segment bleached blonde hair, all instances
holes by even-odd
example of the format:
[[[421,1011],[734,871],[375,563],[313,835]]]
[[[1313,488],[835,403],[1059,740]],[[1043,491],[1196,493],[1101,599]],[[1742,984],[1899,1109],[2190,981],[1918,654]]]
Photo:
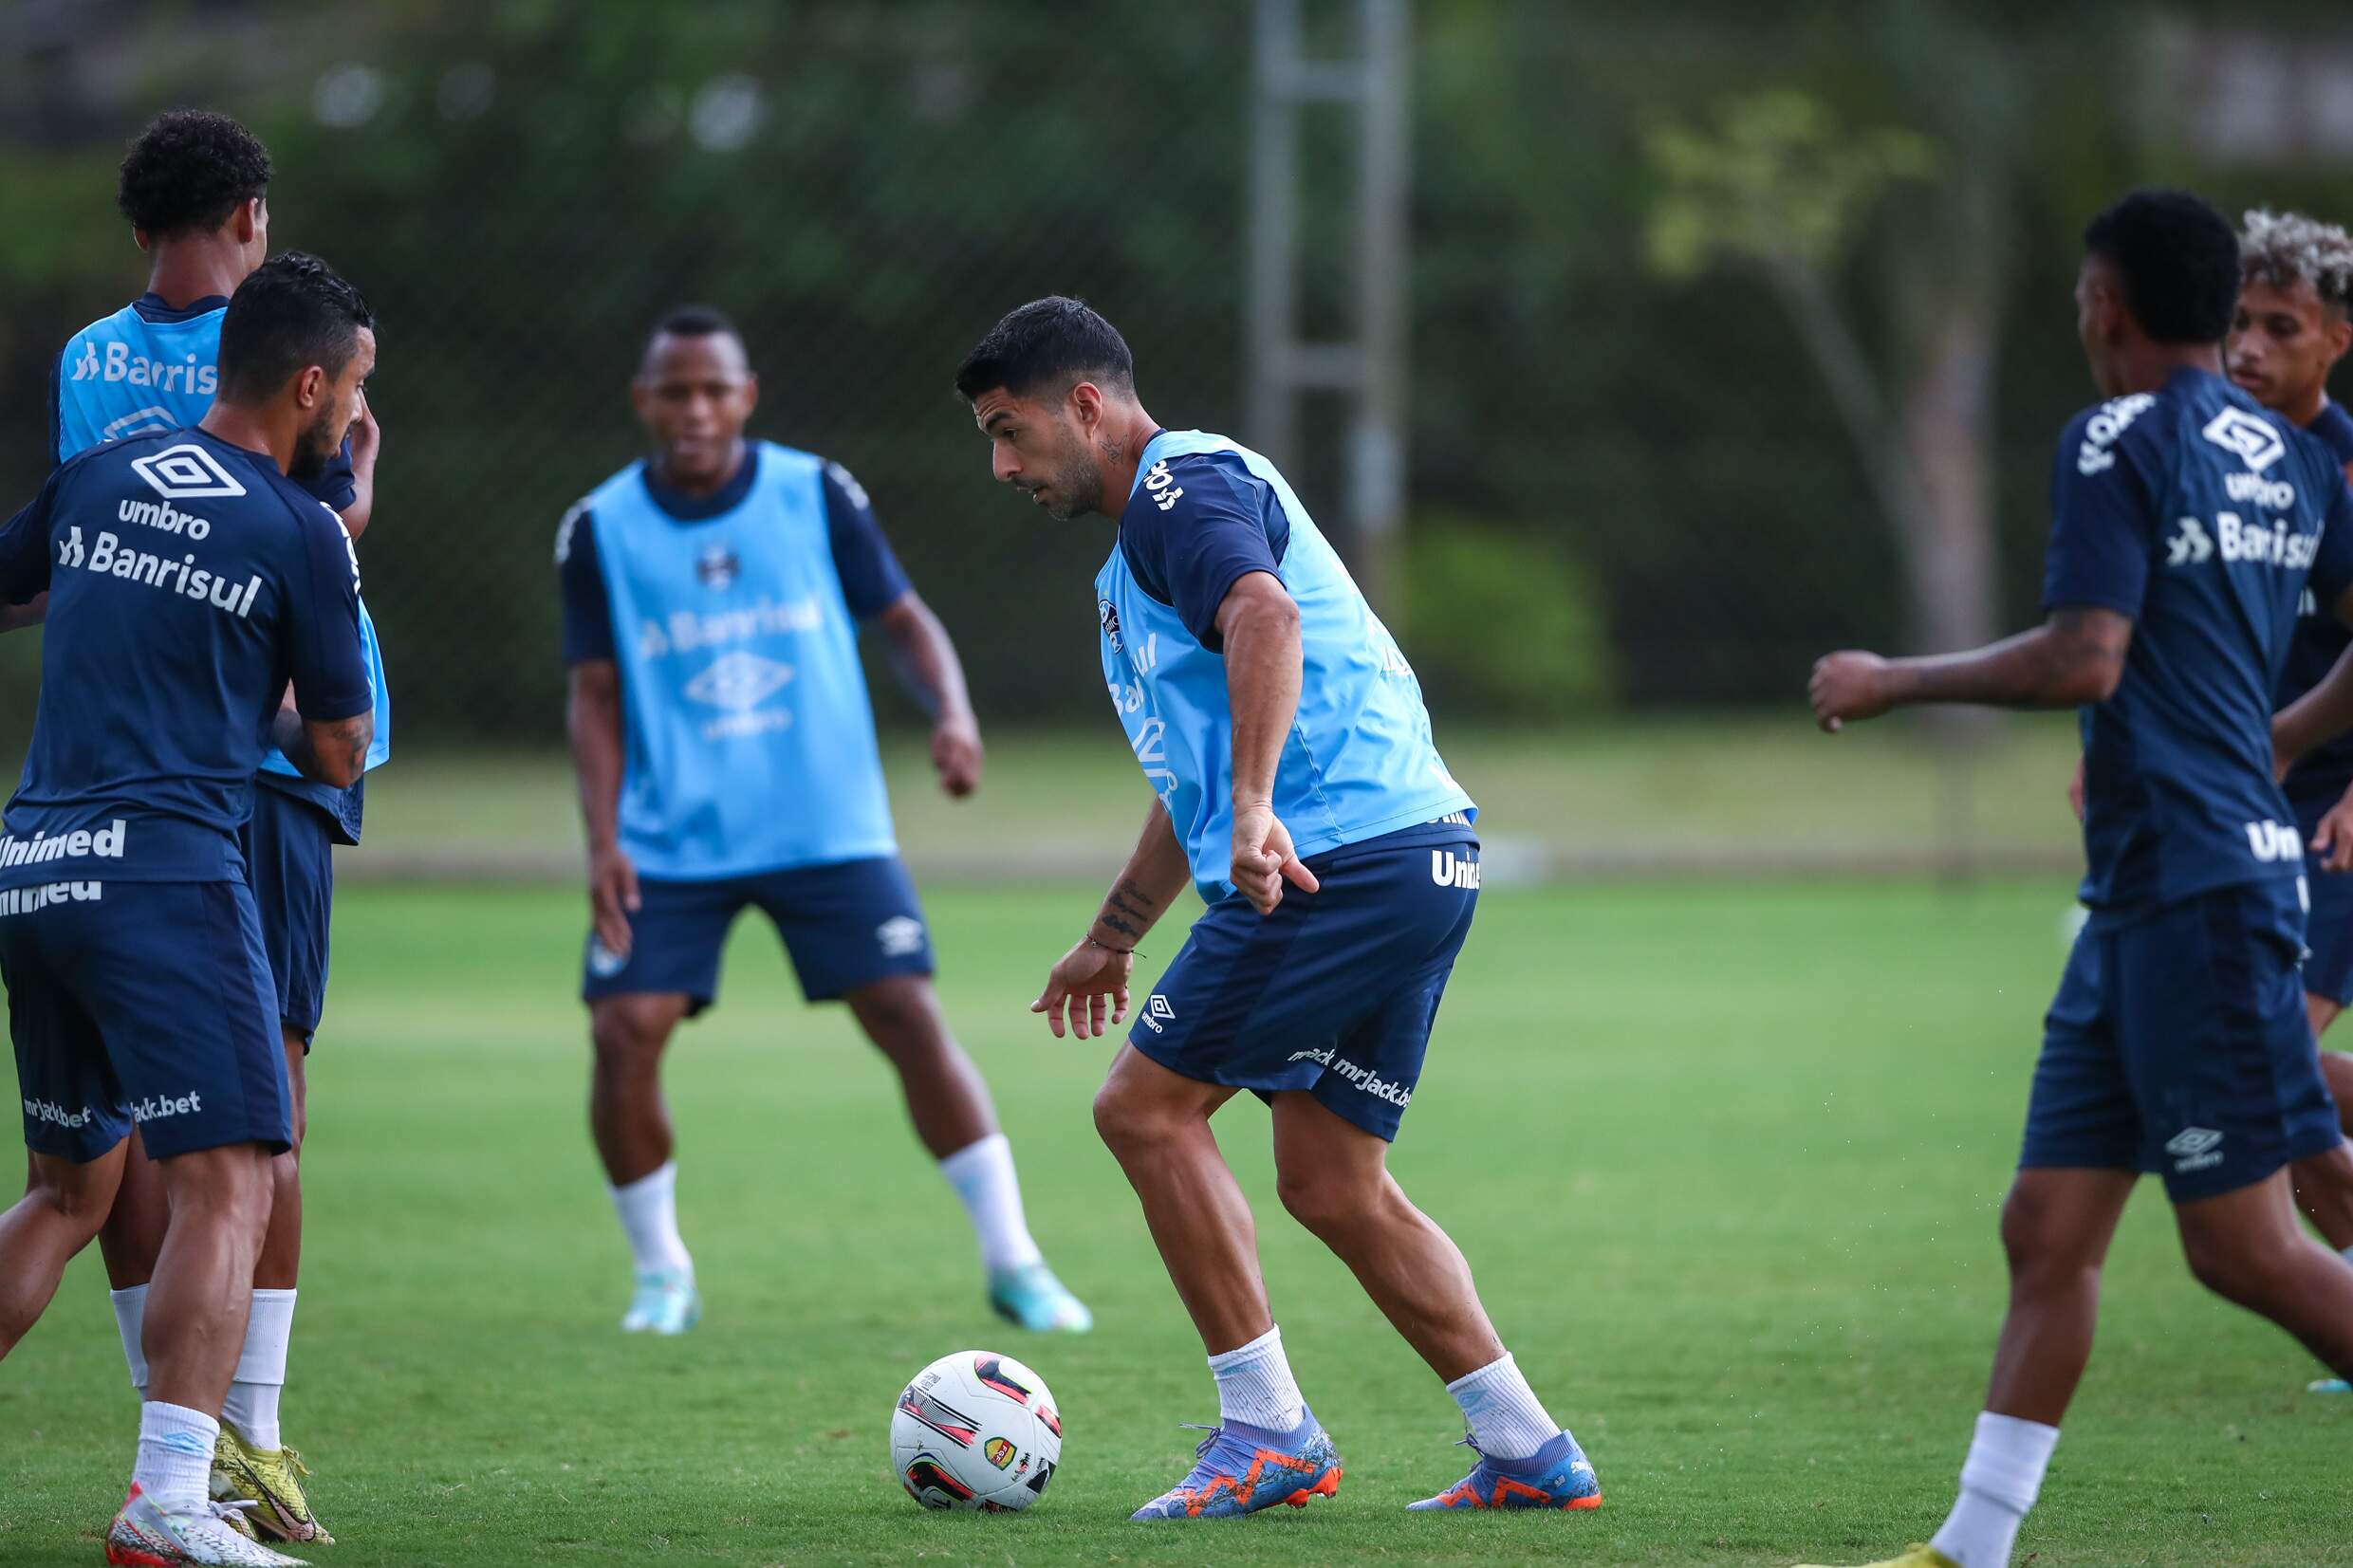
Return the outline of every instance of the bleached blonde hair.
[[[2353,237],[2342,227],[2325,224],[2298,212],[2278,213],[2261,209],[2246,212],[2239,242],[2242,278],[2289,287],[2299,281],[2308,282],[2325,306],[2343,313],[2353,307]]]

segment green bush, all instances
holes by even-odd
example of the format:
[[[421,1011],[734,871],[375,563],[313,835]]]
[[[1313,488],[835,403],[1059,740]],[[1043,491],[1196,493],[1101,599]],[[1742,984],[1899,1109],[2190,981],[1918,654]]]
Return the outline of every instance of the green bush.
[[[1410,525],[1404,559],[1401,640],[1432,703],[1443,713],[1470,713],[1499,717],[1559,716],[1605,709],[1615,704],[1617,684],[1605,614],[1595,576],[1541,531],[1456,517],[1424,517]]]

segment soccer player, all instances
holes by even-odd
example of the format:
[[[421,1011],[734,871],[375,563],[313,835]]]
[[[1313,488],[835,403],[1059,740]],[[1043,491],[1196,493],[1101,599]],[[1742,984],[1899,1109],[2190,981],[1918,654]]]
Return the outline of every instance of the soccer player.
[[[152,263],[148,289],[138,301],[75,333],[57,360],[53,389],[53,456],[60,464],[97,443],[198,422],[212,403],[227,297],[267,254],[270,160],[262,143],[233,119],[198,111],[172,111],[153,120],[131,146],[120,167],[118,202]],[[323,1015],[333,889],[332,847],[360,841],[364,787],[342,788],[302,776],[283,753],[265,759],[240,841],[278,1001],[279,1028],[293,1098],[293,1146],[274,1162],[272,1221],[257,1267],[247,1341],[224,1409],[213,1494],[253,1501],[251,1522],[282,1540],[327,1542],[301,1482],[307,1471],[280,1430],[280,1404],[296,1301],[302,1231],[298,1161],[306,1127],[306,1058]],[[135,1130],[120,1189],[101,1238],[120,1333],[134,1386],[145,1387],[149,1366],[140,1352],[143,1312],[163,1232],[163,1191]],[[302,487],[337,512],[355,540],[371,518],[379,432],[362,397],[352,436]],[[388,760],[391,731],[388,694],[373,624],[362,603],[359,618],[377,704],[369,770]]]
[[[39,709],[27,763],[0,839],[0,946],[30,1161],[31,1190],[0,1219],[0,1355],[28,1332],[112,1204],[135,1125],[168,1193],[165,1228],[143,1318],[144,1399],[133,1484],[105,1538],[111,1563],[272,1564],[295,1561],[239,1535],[209,1490],[223,1404],[238,1370],[258,1257],[272,1208],[272,1159],[292,1146],[292,1108],[274,987],[239,839],[270,743],[312,778],[343,788],[361,777],[373,735],[373,693],[359,622],[356,560],[341,522],[293,479],[317,476],[352,423],[376,354],[370,316],[358,292],[313,257],[290,253],[265,264],[239,286],[221,326],[215,400],[197,427],[105,442],[56,470],[36,500],[0,531],[0,603],[49,596]],[[290,676],[298,710],[280,706]]]
[[[591,492],[564,518],[557,540],[569,686],[567,719],[585,823],[592,917],[583,985],[595,1049],[589,1120],[637,1274],[623,1330],[681,1334],[700,1316],[693,1264],[677,1229],[673,1134],[658,1083],[662,1052],[677,1024],[714,1001],[724,941],[737,913],[756,905],[779,930],[809,1001],[842,1000],[898,1073],[916,1130],[965,1207],[978,1240],[991,1308],[1027,1330],[1084,1332],[1091,1317],[1047,1268],[1027,1225],[1012,1158],[978,1071],[950,1035],[932,985],[933,950],[914,889],[899,858],[857,641],[860,622],[878,623],[906,681],[935,717],[931,754],[944,790],[959,798],[978,787],[984,753],[959,663],[943,627],[913,589],[878,527],[863,491],[841,466],[743,434],[759,390],[739,334],[716,312],[690,307],[665,317],[649,340],[632,393],[653,450]]]
[[[1279,1195],[1291,1214],[1337,1255],[1459,1403],[1478,1459],[1469,1475],[1414,1508],[1598,1507],[1599,1481],[1576,1442],[1547,1413],[1490,1324],[1461,1253],[1386,1172],[1385,1157],[1418,1079],[1431,1025],[1474,910],[1481,871],[1472,802],[1441,764],[1413,671],[1274,466],[1219,435],[1161,429],[1137,401],[1130,349],[1110,323],[1079,301],[1053,296],[1012,310],[967,355],[954,378],[992,452],[992,472],[1062,522],[1084,513],[1115,518],[1118,536],[1096,582],[1103,678],[1156,799],[1135,849],[1086,932],[1054,966],[1036,1004],[1055,1036],[1097,1037],[1125,1019],[1136,947],[1190,881],[1208,905],[1119,1049],[1094,1104],[1095,1124],[1134,1187],[1169,1274],[1208,1351],[1221,1418],[1182,1482],[1138,1511],[1137,1520],[1232,1516],[1336,1492],[1342,1461],[1293,1379],[1259,1273],[1251,1212],[1211,1132],[1211,1116],[1242,1088],[1269,1101]]]
[[[1857,651],[1826,655],[1811,676],[1812,709],[1825,730],[1918,702],[2080,708],[2085,740],[2086,925],[2049,1009],[2017,1174],[2002,1213],[2011,1300],[1955,1506],[1932,1541],[1892,1560],[1906,1568],[2002,1568],[2036,1495],[2092,1342],[2102,1262],[2140,1172],[2161,1171],[2190,1268],[2210,1289],[2280,1324],[2338,1373],[2353,1368],[2353,1264],[2308,1240],[2298,1224],[2286,1168],[2335,1148],[2343,1135],[2312,1047],[2299,980],[2304,858],[2288,803],[2273,780],[2272,695],[2307,586],[2343,617],[2353,613],[2353,502],[2332,452],[2224,380],[2222,351],[2240,281],[2237,239],[2227,220],[2196,196],[2139,191],[2092,220],[2076,290],[2080,333],[2095,380],[2108,399],[2071,420],[2057,452],[2043,626],[1969,654],[1890,660]],[[2333,679],[2314,698],[2337,701]]]

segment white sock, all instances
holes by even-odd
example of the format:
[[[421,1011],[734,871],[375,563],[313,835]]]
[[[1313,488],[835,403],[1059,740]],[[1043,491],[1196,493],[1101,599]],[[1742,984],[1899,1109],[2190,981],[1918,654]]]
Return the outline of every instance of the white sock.
[[[1961,1475],[1961,1492],[1953,1512],[1931,1543],[1963,1568],[2008,1568],[2018,1529],[2036,1500],[2044,1474],[2060,1433],[2057,1428],[1987,1411],[1979,1414],[1974,1438]]]
[[[1510,1461],[1529,1458],[1564,1430],[1547,1415],[1510,1355],[1506,1356],[1446,1385],[1461,1409],[1474,1444],[1489,1458]]]
[[[1288,1432],[1299,1425],[1305,1413],[1305,1401],[1287,1361],[1278,1325],[1263,1336],[1233,1350],[1207,1357],[1219,1393],[1221,1421],[1237,1421],[1276,1432]]]
[[[222,1410],[222,1419],[234,1428],[251,1447],[268,1451],[280,1448],[279,1408],[297,1290],[255,1288],[241,1356]]]
[[[132,1384],[143,1401],[149,1377],[148,1364],[143,1348],[143,1315],[149,1285],[141,1284],[127,1289],[111,1291],[110,1296]]]
[[[209,1497],[209,1473],[218,1431],[218,1422],[201,1411],[168,1403],[149,1401],[142,1404],[139,1438],[132,1481],[168,1512],[201,1513]]]
[[[675,1195],[676,1168],[674,1160],[636,1182],[609,1189],[616,1211],[633,1252],[636,1269],[640,1275],[679,1271],[692,1275],[693,1265],[677,1228]]]
[[[975,1234],[985,1268],[992,1275],[1042,1261],[1042,1255],[1028,1227],[1009,1140],[1000,1132],[982,1138],[939,1161],[939,1170],[963,1203]]]

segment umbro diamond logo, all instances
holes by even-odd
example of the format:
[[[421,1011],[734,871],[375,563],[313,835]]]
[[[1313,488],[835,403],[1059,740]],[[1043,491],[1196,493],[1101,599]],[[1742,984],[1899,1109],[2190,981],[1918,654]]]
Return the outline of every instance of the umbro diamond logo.
[[[793,667],[741,651],[724,655],[685,685],[684,693],[690,700],[742,712],[758,707],[794,678]]]
[[[2177,1174],[2213,1168],[2222,1163],[2224,1157],[2220,1149],[2226,1135],[2217,1130],[2190,1126],[2165,1143],[2165,1151],[2174,1157]]]
[[[134,460],[131,466],[151,488],[168,500],[246,495],[246,488],[202,447],[191,443],[178,445]]]
[[[2258,473],[2285,455],[2285,442],[2270,422],[2237,408],[2226,408],[2203,428],[2203,437],[2238,456],[2249,469]]]
[[[882,953],[887,957],[910,956],[921,952],[925,939],[925,929],[921,921],[906,915],[899,915],[884,921],[877,928],[876,935]]]
[[[1156,1033],[1162,1033],[1176,1016],[1175,1008],[1165,996],[1156,992],[1150,996],[1144,1008],[1139,1017],[1139,1021]]]

